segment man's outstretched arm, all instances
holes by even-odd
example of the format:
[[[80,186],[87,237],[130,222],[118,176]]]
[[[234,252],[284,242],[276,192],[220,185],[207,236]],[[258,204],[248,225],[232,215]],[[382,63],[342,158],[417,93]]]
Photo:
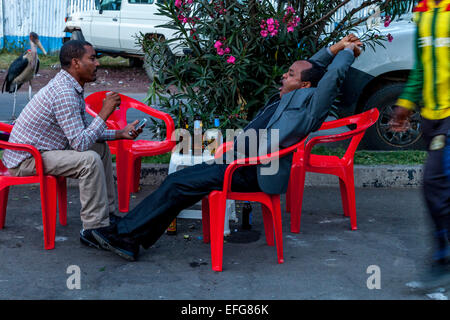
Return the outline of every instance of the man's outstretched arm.
[[[333,61],[333,58],[349,44],[353,43],[356,45],[353,50],[355,55],[353,56],[358,57],[360,53],[358,46],[362,45],[361,40],[353,34],[349,34],[338,42],[334,44],[329,47],[321,49],[309,59],[313,61],[323,68],[327,68],[329,64]]]
[[[351,43],[346,45],[345,50],[343,50],[338,53],[329,67],[327,72],[319,82],[316,90],[312,98],[312,102],[309,106],[310,110],[310,114],[316,121],[316,127],[312,130],[317,130],[326,117],[332,104],[338,95],[339,89],[346,76],[348,70],[355,58],[354,52],[355,44]]]

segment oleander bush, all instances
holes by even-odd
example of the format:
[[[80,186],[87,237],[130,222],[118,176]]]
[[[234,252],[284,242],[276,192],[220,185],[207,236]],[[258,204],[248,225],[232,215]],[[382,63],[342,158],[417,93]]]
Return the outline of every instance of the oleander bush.
[[[212,126],[214,114],[220,116],[221,128],[241,128],[247,123],[270,96],[277,93],[281,77],[295,60],[308,58],[323,47],[337,41],[358,27],[363,28],[361,37],[367,48],[392,38],[380,36],[379,29],[364,28],[366,21],[378,12],[386,25],[393,19],[410,9],[415,1],[395,0],[380,1],[376,0],[356,1],[358,5],[349,7],[354,1],[346,0],[305,0],[287,1],[251,0],[170,0],[158,2],[159,14],[171,18],[163,27],[173,29],[176,35],[175,39],[148,38],[141,34],[138,40],[157,71],[154,75],[147,98],[149,104],[156,103],[173,116],[177,127],[186,127],[186,122],[191,129],[195,115],[202,116],[204,130]],[[188,49],[182,57],[176,57],[166,49],[176,40],[180,47]],[[164,130],[163,123],[154,122],[149,126],[152,131]],[[343,10],[344,14],[338,19],[336,13]]]

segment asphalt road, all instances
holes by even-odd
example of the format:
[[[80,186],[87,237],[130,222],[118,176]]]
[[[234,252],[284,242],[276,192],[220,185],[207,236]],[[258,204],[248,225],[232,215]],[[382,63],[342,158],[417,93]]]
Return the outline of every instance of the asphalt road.
[[[290,233],[289,215],[283,211],[283,232],[284,264],[277,264],[275,247],[266,246],[260,205],[253,205],[252,233],[240,231],[240,223],[230,222],[232,233],[226,240],[223,251],[223,273],[211,271],[210,246],[202,241],[201,220],[178,219],[178,232],[176,236],[163,235],[156,244],[147,250],[142,249],[138,262],[128,262],[110,252],[85,247],[79,243],[80,220],[79,216],[80,202],[77,188],[69,188],[68,201],[68,226],[57,225],[55,250],[43,250],[43,244],[39,192],[38,187],[11,187],[5,228],[0,233],[0,299],[141,299],[162,300],[195,299],[216,300],[275,300],[330,299],[335,300],[358,299],[377,300],[388,299],[412,300],[448,299],[448,286],[437,290],[422,292],[412,287],[431,253],[431,225],[426,215],[420,189],[407,189],[357,188],[356,195],[358,230],[351,232],[349,219],[343,216],[339,188],[306,187],[301,220],[301,233]],[[144,186],[131,203],[131,209],[154,189]],[[73,286],[73,270],[79,270],[80,290]]]

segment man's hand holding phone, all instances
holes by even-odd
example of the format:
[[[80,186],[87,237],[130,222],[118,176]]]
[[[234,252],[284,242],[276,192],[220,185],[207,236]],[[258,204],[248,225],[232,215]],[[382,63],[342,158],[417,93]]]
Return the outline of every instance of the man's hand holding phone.
[[[116,139],[124,139],[133,140],[139,136],[142,132],[146,122],[147,122],[147,119],[142,119],[141,121],[137,120],[129,124],[121,130],[117,130],[116,133]]]

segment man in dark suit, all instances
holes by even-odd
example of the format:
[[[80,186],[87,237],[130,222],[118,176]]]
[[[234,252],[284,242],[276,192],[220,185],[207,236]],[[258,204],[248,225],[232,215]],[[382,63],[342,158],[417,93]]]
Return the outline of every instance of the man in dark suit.
[[[244,133],[250,130],[266,130],[267,136],[260,138],[257,145],[265,150],[275,151],[278,147],[285,148],[302,140],[310,133],[317,130],[326,118],[330,108],[338,93],[339,88],[345,77],[348,69],[360,52],[359,47],[362,43],[357,37],[351,34],[332,46],[322,49],[309,60],[296,61],[283,76],[279,94],[275,95],[244,129]],[[222,189],[224,176],[228,164],[216,164],[203,163],[189,167],[169,175],[159,188],[145,199],[116,224],[94,231],[93,235],[102,247],[111,251],[130,261],[136,260],[140,244],[146,249],[156,242],[180,211],[195,204],[212,191]],[[279,159],[278,170],[272,174],[264,174],[264,169],[271,164],[241,167],[233,174],[232,190],[239,192],[252,192],[263,191],[270,194],[281,194],[286,192],[293,155]],[[242,145],[245,139],[245,133],[235,138],[235,146]],[[246,147],[242,151],[235,147],[233,152],[238,155],[248,156]],[[277,139],[272,140],[270,131],[277,130]]]

